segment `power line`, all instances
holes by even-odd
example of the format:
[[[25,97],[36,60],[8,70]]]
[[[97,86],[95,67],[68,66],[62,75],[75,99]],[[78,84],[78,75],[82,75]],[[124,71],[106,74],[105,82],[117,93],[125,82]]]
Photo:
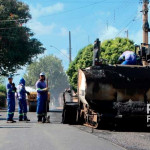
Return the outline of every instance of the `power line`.
[[[78,3],[90,3],[93,2],[92,0],[90,1],[91,0],[81,1],[81,0],[79,1],[79,0],[76,1],[71,1],[71,0],[70,1],[67,1],[67,0],[64,1],[61,1],[61,2],[63,2],[63,3],[77,3],[78,4]],[[118,3],[118,2],[121,2],[122,3],[122,0],[119,1],[117,0],[117,1],[115,0],[113,1],[112,0],[104,3]],[[49,0],[43,0],[44,2],[51,2]],[[136,3],[137,2],[131,1],[129,3]],[[97,0],[94,1],[94,4],[95,2],[100,2]],[[60,2],[60,1],[57,1],[57,2]],[[125,1],[124,3],[126,3]],[[55,1],[56,2],[56,1]]]
[[[65,14],[66,13],[75,11],[81,9],[89,7],[103,2],[107,0],[103,0],[98,2],[97,2],[84,6],[73,9],[65,11],[62,12],[49,15],[41,16],[43,17],[52,16]]]
[[[122,32],[133,22],[137,20],[136,17],[137,19],[137,13],[136,16],[130,21],[128,23],[125,27],[118,32],[115,36],[116,37]]]
[[[61,54],[69,59],[69,56],[66,55],[59,50],[59,49],[52,45],[49,46],[54,48],[61,53]]]

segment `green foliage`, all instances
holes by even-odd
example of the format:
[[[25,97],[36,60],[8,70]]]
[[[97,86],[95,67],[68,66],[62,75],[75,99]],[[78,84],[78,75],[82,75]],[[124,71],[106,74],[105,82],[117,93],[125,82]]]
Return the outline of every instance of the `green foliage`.
[[[5,78],[2,76],[0,76],[0,85],[3,84],[4,84]]]
[[[103,41],[101,47],[101,55],[100,57],[105,60],[110,64],[116,64],[118,61],[119,56],[125,51],[128,50],[134,50],[134,42],[126,38],[114,38],[116,39],[107,40]],[[92,65],[93,55],[93,45],[88,45],[88,46],[82,49],[78,52],[78,54],[75,59],[70,65],[68,70],[67,73],[69,77],[69,81],[72,86],[74,91],[77,91],[77,83],[78,69],[83,69],[88,67]]]
[[[9,74],[7,73],[14,73],[16,70],[21,68],[21,66],[31,63],[33,61],[32,58],[44,52],[45,48],[42,47],[42,45],[37,39],[33,38],[33,34],[31,30],[25,26],[25,22],[26,24],[30,18],[31,20],[31,16],[29,12],[29,8],[28,5],[27,5],[22,2],[17,1],[19,0],[0,0],[0,65],[1,63],[0,70],[0,75],[4,75],[5,76]]]
[[[0,84],[0,92],[2,93],[6,93],[6,87],[5,86]]]
[[[0,107],[5,107],[6,101],[6,94],[1,92],[0,93]]]
[[[69,66],[69,68],[67,72],[67,73],[69,77],[69,81],[74,91],[77,91],[77,83],[78,69],[83,68],[83,69],[92,65],[93,49],[93,45],[88,45],[88,46],[84,48],[79,51],[77,56],[76,57],[74,61],[73,60]]]
[[[0,84],[0,107],[5,107],[6,101],[6,87],[5,86]]]
[[[105,59],[110,64],[116,64],[118,61],[119,56],[125,51],[128,50],[132,50],[133,52],[134,48],[134,42],[126,38],[117,38],[113,40],[112,39],[110,40],[104,40],[106,41],[102,42],[101,49],[101,58]]]
[[[68,84],[67,77],[64,71],[64,69],[62,65],[62,61],[56,57],[50,55],[39,59],[39,61],[35,61],[27,67],[27,74],[24,75],[24,77],[26,81],[27,86],[30,86],[35,87],[35,84],[38,79],[39,79],[39,75],[41,72],[45,72],[47,79],[48,77],[49,83],[50,91],[52,95],[55,99],[57,99],[60,93],[64,91],[65,88],[68,88]]]

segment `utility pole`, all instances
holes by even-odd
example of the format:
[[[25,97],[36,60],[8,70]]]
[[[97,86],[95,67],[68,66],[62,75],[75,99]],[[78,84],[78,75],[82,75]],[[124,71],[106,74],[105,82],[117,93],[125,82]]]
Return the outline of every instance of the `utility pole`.
[[[108,24],[109,26],[108,19],[106,23],[107,27],[107,31],[108,29]]]
[[[127,38],[129,38],[129,34],[128,30],[125,31]]]
[[[70,64],[72,60],[71,53],[72,55],[71,49],[72,51],[71,44],[71,32],[69,30],[69,62]]]
[[[88,44],[90,44],[90,36],[88,34]]]
[[[69,64],[70,64],[72,60],[71,56],[72,52],[70,51],[72,51],[71,44],[71,32],[69,30]],[[70,98],[70,102],[74,101],[73,100],[72,95],[73,95],[72,86],[70,85],[71,94]]]
[[[148,8],[149,0],[143,0],[143,11],[142,9],[143,15],[143,43],[147,45],[148,43],[148,35],[149,29],[148,16]]]

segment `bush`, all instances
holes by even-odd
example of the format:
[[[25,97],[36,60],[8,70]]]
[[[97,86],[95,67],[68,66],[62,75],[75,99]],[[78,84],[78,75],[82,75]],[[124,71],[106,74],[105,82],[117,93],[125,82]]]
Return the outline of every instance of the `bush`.
[[[4,93],[0,92],[0,107],[5,107],[6,105],[6,93]]]
[[[6,87],[4,85],[0,85],[0,92],[2,93],[6,93]]]
[[[0,85],[0,107],[5,107],[6,105],[6,87],[4,85]]]

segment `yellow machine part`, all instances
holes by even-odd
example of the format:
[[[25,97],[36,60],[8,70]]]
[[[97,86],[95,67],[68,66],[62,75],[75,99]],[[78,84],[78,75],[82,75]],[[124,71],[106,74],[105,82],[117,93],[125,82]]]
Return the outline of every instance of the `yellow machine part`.
[[[27,98],[29,102],[32,101],[37,101],[37,92],[30,92],[30,96],[29,94]],[[48,92],[48,101],[50,101],[50,92]]]

